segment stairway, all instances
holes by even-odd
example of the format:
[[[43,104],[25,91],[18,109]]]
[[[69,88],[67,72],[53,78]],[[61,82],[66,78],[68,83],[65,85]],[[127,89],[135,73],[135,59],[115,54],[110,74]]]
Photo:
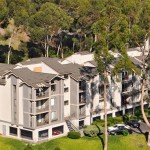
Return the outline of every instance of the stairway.
[[[66,123],[68,127],[69,131],[76,131],[72,126],[72,124],[70,120],[66,120]]]
[[[66,123],[68,127],[69,131],[75,131],[80,133],[81,135],[82,138],[84,135],[83,130],[79,130],[78,128],[74,126],[72,122],[70,120],[66,120]]]

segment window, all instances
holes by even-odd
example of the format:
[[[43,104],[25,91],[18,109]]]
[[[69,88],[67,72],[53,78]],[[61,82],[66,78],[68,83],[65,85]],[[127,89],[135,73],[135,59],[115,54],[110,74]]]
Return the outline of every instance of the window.
[[[39,137],[42,138],[47,138],[48,136],[48,129],[46,130],[39,131]]]
[[[33,139],[32,131],[31,131],[20,129],[21,135],[22,138],[31,139]]]
[[[68,92],[69,90],[69,88],[67,86],[65,89],[64,87],[64,92]]]
[[[10,135],[17,135],[17,128],[11,127],[10,128]]]
[[[53,97],[51,100],[51,106],[54,106],[55,102],[54,103],[55,99]]]
[[[67,100],[65,100],[64,103],[64,105],[69,105],[69,101]]]
[[[54,80],[52,80],[51,82],[53,85],[54,81]]]
[[[51,85],[51,91],[54,91],[52,92],[56,91],[56,85]]]
[[[51,119],[52,121],[56,121],[57,119],[57,115],[56,111],[52,111],[54,112],[51,112]]]

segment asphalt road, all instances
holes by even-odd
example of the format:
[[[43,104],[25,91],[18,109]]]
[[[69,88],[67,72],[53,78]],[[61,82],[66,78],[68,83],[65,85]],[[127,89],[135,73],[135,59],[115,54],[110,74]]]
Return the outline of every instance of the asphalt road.
[[[140,122],[140,128],[130,128],[133,130],[133,134],[142,134],[149,131],[149,129],[147,125],[143,122]]]

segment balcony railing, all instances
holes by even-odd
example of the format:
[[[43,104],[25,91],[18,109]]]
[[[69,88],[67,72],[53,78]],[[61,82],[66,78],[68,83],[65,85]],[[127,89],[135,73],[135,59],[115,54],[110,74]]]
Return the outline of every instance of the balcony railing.
[[[86,100],[84,99],[80,99],[79,102],[79,104],[85,104],[86,102]]]
[[[81,112],[79,114],[79,118],[83,118],[86,117],[86,111]]]
[[[49,92],[43,92],[39,93],[36,93],[36,98],[40,98],[49,97]]]
[[[42,113],[48,111],[49,111],[49,106],[45,106],[47,107],[38,108],[36,109],[36,113]]]
[[[41,126],[44,125],[49,124],[49,121],[45,119],[46,120],[44,120],[40,122],[37,121],[36,124],[37,122],[37,126]]]
[[[129,78],[129,76],[124,76],[122,77],[122,81],[123,83],[127,83],[131,82],[132,84],[132,78]]]

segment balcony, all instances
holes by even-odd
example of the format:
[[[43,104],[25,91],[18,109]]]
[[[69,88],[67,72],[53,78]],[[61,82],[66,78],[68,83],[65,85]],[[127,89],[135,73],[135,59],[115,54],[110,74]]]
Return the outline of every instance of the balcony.
[[[80,118],[85,118],[86,116],[86,112],[84,111],[79,113],[79,118],[82,119]]]
[[[130,88],[128,89],[123,89],[122,91],[122,95],[131,95],[132,93],[132,89]]]
[[[39,92],[41,93],[36,93],[36,98],[39,99],[47,97],[49,97],[49,92]]]
[[[79,99],[79,105],[83,105],[86,104],[86,100],[84,99]]]
[[[37,107],[36,112],[37,113],[42,113],[50,111],[49,110],[49,106],[45,106],[47,107],[42,107],[38,109]]]
[[[130,76],[123,76],[122,79],[122,83],[132,83],[132,79],[130,78],[128,77]]]
[[[46,120],[44,120],[40,122],[36,121],[38,122],[36,122],[37,126],[42,126],[50,123],[49,122],[49,121],[45,119]]]

